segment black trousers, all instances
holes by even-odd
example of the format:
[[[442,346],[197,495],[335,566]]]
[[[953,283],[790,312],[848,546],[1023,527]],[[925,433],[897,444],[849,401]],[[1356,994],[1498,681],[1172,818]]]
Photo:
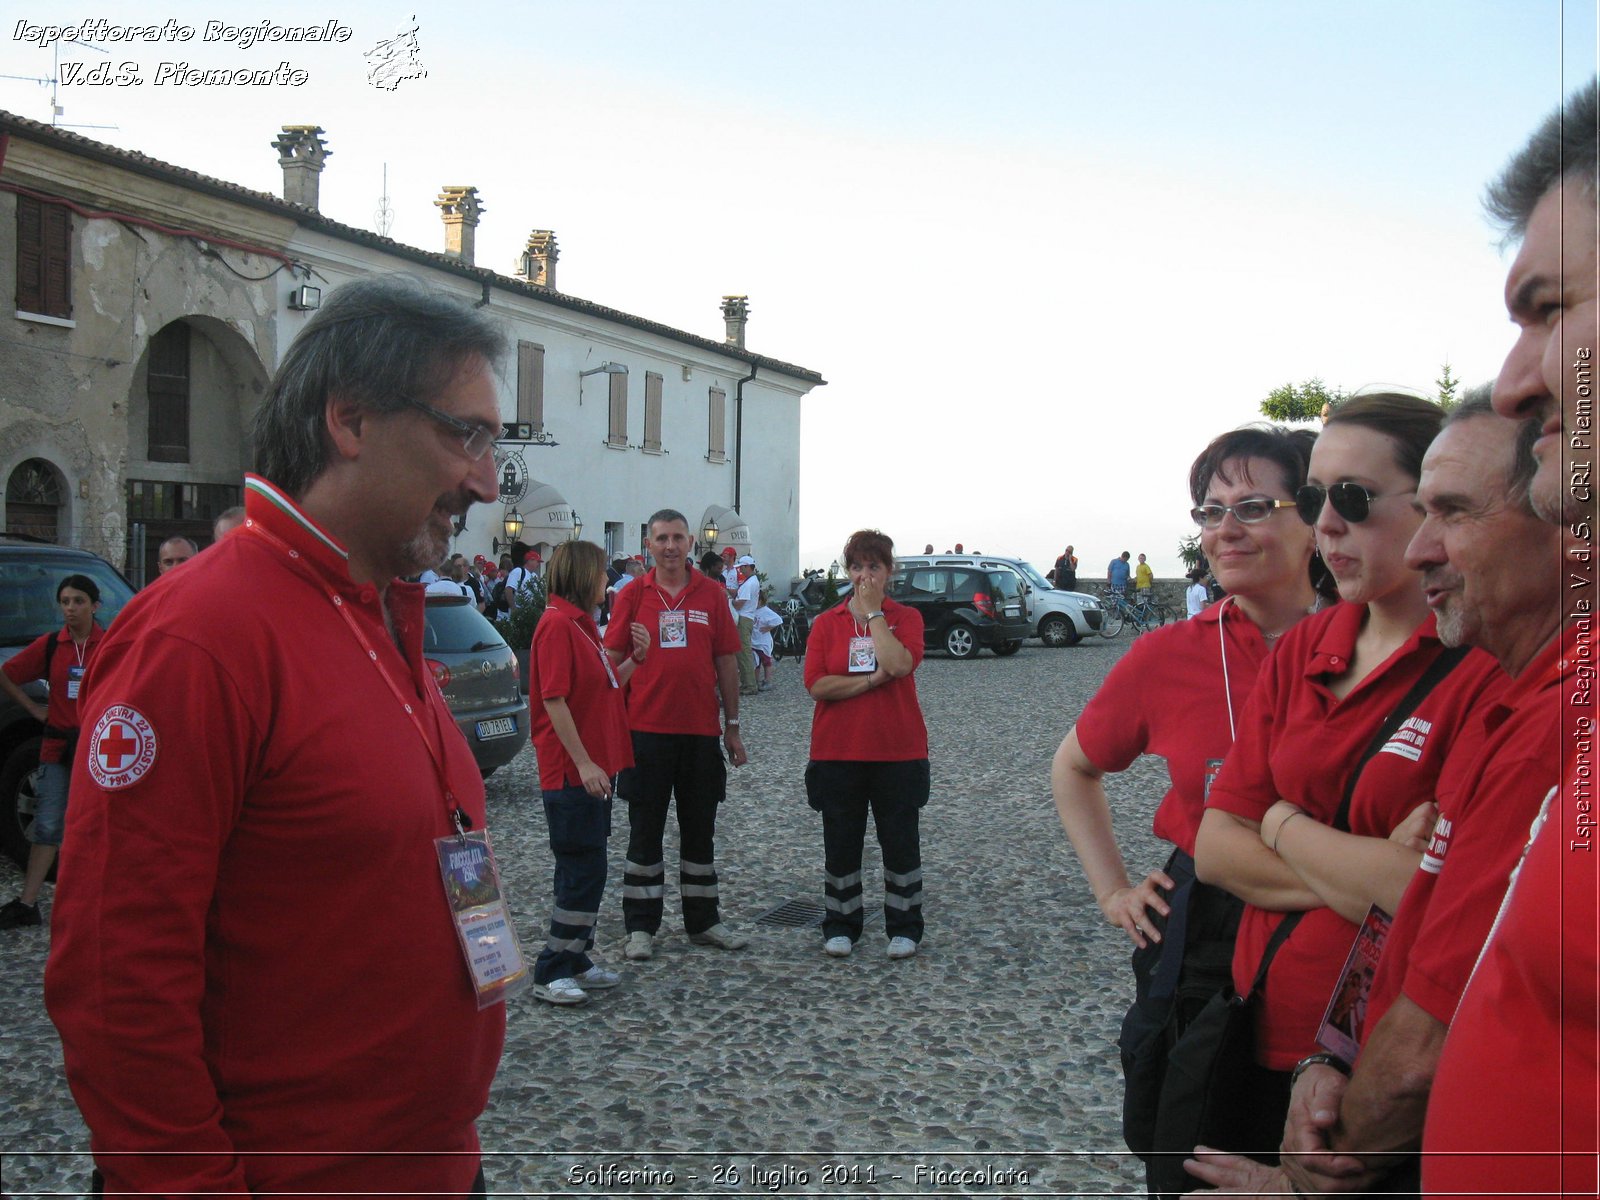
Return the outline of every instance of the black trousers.
[[[658,932],[663,917],[664,867],[663,841],[668,814],[675,799],[680,845],[680,893],[685,933],[693,935],[719,922],[719,892],[715,864],[715,819],[726,789],[726,769],[719,736],[632,732],[635,765],[619,776],[618,792],[628,803],[630,834],[623,884],[623,912],[626,931]]]
[[[922,910],[923,894],[918,811],[927,803],[931,781],[927,759],[890,762],[812,760],[805,773],[809,804],[822,814],[825,863],[825,915],[822,929],[824,937],[848,936],[853,943],[860,938],[864,923],[861,867],[867,818],[870,810],[882,855],[885,889],[884,909],[886,934],[920,942],[924,929]]]

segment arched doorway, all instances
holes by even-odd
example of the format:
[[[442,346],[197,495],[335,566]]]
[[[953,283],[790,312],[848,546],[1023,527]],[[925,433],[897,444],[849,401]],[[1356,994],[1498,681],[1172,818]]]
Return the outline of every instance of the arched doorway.
[[[63,510],[65,493],[60,472],[46,460],[32,457],[18,465],[7,480],[5,496],[6,504],[5,532],[10,535],[31,537],[50,542],[57,542],[65,525]]]

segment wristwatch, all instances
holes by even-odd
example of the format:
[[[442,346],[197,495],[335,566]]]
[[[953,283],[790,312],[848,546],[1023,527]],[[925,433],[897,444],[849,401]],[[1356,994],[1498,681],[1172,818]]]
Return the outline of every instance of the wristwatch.
[[[725,721],[725,728],[732,728],[739,727],[741,723],[738,718],[732,718]]]
[[[1336,1055],[1329,1053],[1315,1053],[1303,1059],[1294,1067],[1291,1084],[1295,1084],[1306,1070],[1315,1065],[1325,1065],[1337,1070],[1348,1078],[1351,1074],[1352,1069],[1349,1063]]]
[[[885,615],[882,609],[870,612],[865,615],[864,622],[869,622],[875,617],[880,618],[885,616]]]

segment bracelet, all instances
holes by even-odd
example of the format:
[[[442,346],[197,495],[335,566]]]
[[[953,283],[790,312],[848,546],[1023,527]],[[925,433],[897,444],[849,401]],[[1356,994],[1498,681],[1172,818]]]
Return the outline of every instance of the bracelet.
[[[1283,829],[1295,816],[1308,815],[1303,809],[1297,809],[1292,813],[1283,819],[1275,836],[1272,848],[1274,853],[1278,853],[1278,844],[1281,839]]]
[[[874,618],[881,618],[886,617],[882,609],[867,613],[864,618],[864,623],[869,622]]]
[[[739,727],[741,723],[738,718],[732,718],[725,721],[725,728],[734,728]]]
[[[1333,1068],[1349,1078],[1352,1072],[1351,1066],[1341,1058],[1331,1053],[1315,1053],[1301,1060],[1293,1070],[1291,1084],[1297,1083],[1304,1072],[1314,1065],[1323,1065]]]

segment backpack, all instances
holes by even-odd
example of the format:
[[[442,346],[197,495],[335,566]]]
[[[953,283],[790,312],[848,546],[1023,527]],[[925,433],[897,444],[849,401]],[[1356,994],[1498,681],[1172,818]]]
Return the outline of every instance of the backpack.
[[[505,595],[506,589],[506,578],[502,577],[495,584],[489,595],[489,605],[496,612],[505,612],[510,609]]]

